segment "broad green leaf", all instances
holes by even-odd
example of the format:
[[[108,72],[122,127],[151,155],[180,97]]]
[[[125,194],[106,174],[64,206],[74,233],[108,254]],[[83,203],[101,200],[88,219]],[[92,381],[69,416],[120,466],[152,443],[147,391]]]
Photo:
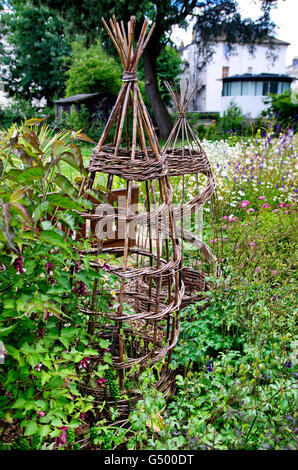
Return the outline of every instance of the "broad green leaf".
[[[63,175],[59,174],[55,177],[54,181],[66,194],[70,195],[74,195],[75,191],[75,189],[72,183]]]
[[[39,425],[38,432],[38,434],[42,437],[46,437],[51,431],[51,427],[48,425]]]
[[[66,241],[62,236],[55,232],[50,230],[43,230],[39,235],[39,239],[49,244],[54,246],[63,248],[67,250],[69,249]]]
[[[48,201],[45,201],[40,204],[40,205],[36,207],[33,213],[33,219],[34,221],[38,221],[41,218],[45,211],[46,211],[49,209],[50,205]]]
[[[38,426],[36,422],[34,421],[30,421],[26,424],[24,434],[25,436],[29,436],[35,434],[38,430]]]
[[[11,332],[16,328],[17,324],[14,324],[8,327],[0,328],[0,337],[3,337],[7,335]]]
[[[12,408],[17,409],[23,409],[25,407],[26,401],[24,398],[18,398],[14,404],[13,403]]]
[[[59,156],[63,150],[64,146],[65,148],[65,143],[63,141],[59,140],[58,140],[52,144],[51,151],[52,156],[55,158],[59,157]]]
[[[14,202],[15,203],[11,203],[12,207],[16,210],[23,220],[27,225],[27,227],[32,229],[33,227],[33,221],[31,215],[25,206],[22,204]]]
[[[77,203],[68,197],[60,194],[52,194],[48,195],[47,199],[51,205],[62,208],[67,209],[71,209],[79,211],[84,211],[84,208],[82,207]]]
[[[19,188],[11,195],[9,203],[10,201],[11,205],[13,203],[15,203],[21,200],[24,196],[25,192],[27,188]]]

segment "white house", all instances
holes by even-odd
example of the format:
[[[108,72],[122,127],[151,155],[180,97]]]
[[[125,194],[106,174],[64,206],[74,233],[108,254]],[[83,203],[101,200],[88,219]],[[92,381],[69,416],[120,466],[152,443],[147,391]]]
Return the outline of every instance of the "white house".
[[[286,51],[289,43],[273,38],[275,60],[274,62],[268,53],[268,39],[255,46],[254,51],[250,51],[249,46],[238,44],[230,54],[227,44],[223,41],[217,42],[214,47],[214,54],[210,63],[205,64],[203,58],[198,55],[198,46],[194,41],[180,50],[185,67],[181,76],[182,88],[185,88],[187,79],[192,86],[198,79],[202,81],[202,89],[195,95],[188,111],[218,112],[222,115],[232,101],[236,102],[241,108],[245,116],[256,118],[266,106],[263,102],[264,96],[270,93],[281,93],[290,86],[292,79],[287,73],[286,64]]]
[[[0,77],[0,108],[4,108],[5,107],[11,102],[11,99],[8,98],[7,95],[4,90],[4,85],[2,81],[1,80],[1,74]]]
[[[293,90],[297,90],[298,88],[298,57],[294,57],[291,65],[287,67],[287,73],[293,77],[294,79],[292,83],[292,88]]]

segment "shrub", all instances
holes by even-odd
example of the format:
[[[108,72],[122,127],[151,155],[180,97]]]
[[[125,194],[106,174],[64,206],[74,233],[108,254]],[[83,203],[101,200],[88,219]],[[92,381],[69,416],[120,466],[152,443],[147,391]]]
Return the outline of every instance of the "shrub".
[[[73,43],[73,49],[71,57],[71,64],[67,74],[68,78],[66,82],[66,97],[80,93],[93,93],[105,91],[117,94],[121,86],[122,69],[118,62],[104,51],[98,40],[96,43],[87,48],[82,43],[78,42]]]
[[[262,115],[268,119],[274,120],[275,124],[275,129],[278,130],[282,129],[284,131],[292,127],[295,132],[297,128],[298,112],[298,101],[297,99],[298,93],[290,90],[286,90],[283,94],[277,95],[270,95],[265,101],[265,103],[270,105],[269,106],[266,111],[263,111]],[[293,100],[295,92],[297,97]]]

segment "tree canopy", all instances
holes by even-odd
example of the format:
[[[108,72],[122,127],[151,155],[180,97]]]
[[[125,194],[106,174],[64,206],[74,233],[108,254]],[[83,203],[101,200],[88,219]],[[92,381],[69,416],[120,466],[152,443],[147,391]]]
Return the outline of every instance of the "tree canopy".
[[[77,42],[73,43],[73,50],[70,59],[70,67],[66,74],[68,78],[66,82],[66,95],[69,96],[79,93],[92,93],[100,91],[106,91],[117,94],[121,86],[122,69],[117,61],[106,53],[98,40],[89,47],[84,46],[81,42]]]
[[[56,0],[31,0],[32,4],[39,8],[39,12],[48,8],[55,14],[55,19],[58,23],[59,16],[63,17],[64,24],[62,36],[67,32],[76,38],[83,40],[87,46],[92,44],[99,36],[106,46],[111,46],[106,34],[102,34],[103,29],[101,19],[102,15],[107,19],[114,14],[126,23],[131,15],[135,15],[140,29],[142,20],[146,17],[155,22],[156,26],[143,56],[146,91],[162,137],[166,137],[171,128],[172,123],[158,85],[157,70],[157,61],[165,47],[169,42],[171,33],[174,26],[186,27],[190,18],[195,18],[195,25],[199,46],[208,59],[212,56],[212,47],[211,42],[222,36],[231,45],[236,42],[253,44],[273,32],[274,25],[270,19],[270,10],[277,4],[277,0],[256,0],[261,6],[262,13],[259,19],[255,21],[241,17],[237,0],[132,0],[128,2],[124,0]],[[23,5],[29,5],[30,1],[16,0],[11,0],[10,4],[17,10]],[[58,59],[59,55],[54,41],[50,41],[52,51],[49,56]],[[18,67],[16,72],[18,80],[22,80]],[[36,51],[35,56],[41,57],[40,51]],[[58,44],[62,48],[63,40]],[[43,21],[37,21],[37,26]],[[59,73],[60,77],[64,74]]]
[[[65,73],[64,57],[69,54],[71,50],[69,42],[66,37],[62,20],[47,7],[36,7],[27,2],[12,10],[8,10],[1,14],[1,36],[3,49],[0,58],[2,65],[2,80],[9,95],[19,98],[31,100],[33,98],[40,99],[45,97],[50,103],[55,95],[60,95],[64,93]]]

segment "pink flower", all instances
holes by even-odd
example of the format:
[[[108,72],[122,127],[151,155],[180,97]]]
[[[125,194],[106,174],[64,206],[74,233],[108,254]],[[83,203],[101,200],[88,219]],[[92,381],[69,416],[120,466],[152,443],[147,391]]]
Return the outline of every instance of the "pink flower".
[[[267,203],[264,203],[262,206],[262,208],[267,209],[271,208],[269,207],[271,206]]]
[[[45,265],[45,269],[48,275],[52,276],[53,274],[53,268],[55,267],[53,263],[49,262],[48,261]]]
[[[263,269],[259,267],[255,269],[256,274],[257,273],[260,273],[262,270]]]
[[[79,368],[82,368],[87,369],[88,367],[89,362],[90,364],[90,359],[87,357],[85,358],[83,358],[79,363]]]
[[[234,222],[235,221],[235,217],[233,217],[229,218],[230,223],[231,222]]]
[[[39,338],[40,338],[44,337],[45,333],[43,328],[39,328],[38,333]]]
[[[222,238],[223,243],[224,242],[228,240],[226,238]]]
[[[25,271],[23,265],[23,261],[22,263],[23,258],[24,257],[20,256],[14,261],[14,265],[18,274],[23,274]]]
[[[62,447],[66,444],[67,440],[67,431],[68,427],[64,426],[60,428],[61,430],[61,434],[57,437],[55,439],[55,447]]]
[[[275,209],[271,212],[273,213],[277,213],[278,211],[278,209]]]
[[[240,207],[243,208],[248,207],[246,206],[250,205],[250,202],[246,200],[244,200],[240,203]]]
[[[251,242],[250,241],[249,246],[254,247],[255,246],[255,242]]]
[[[41,417],[45,416],[46,414],[46,413],[42,411],[38,411],[38,416]]]
[[[251,213],[255,211],[253,208],[250,208],[245,212],[250,213]]]
[[[227,229],[227,225],[223,225],[222,228],[223,229]]]
[[[42,363],[40,363],[36,365],[35,368],[39,373],[41,371]]]
[[[110,271],[111,269],[110,265],[105,262],[104,263],[101,267],[104,271]]]
[[[105,388],[107,380],[104,378],[100,378],[95,380],[94,381],[98,388]]]
[[[81,295],[83,296],[87,294],[87,288],[83,281],[77,281],[74,285],[72,292],[76,294],[77,295]]]
[[[258,198],[258,199],[263,200],[267,199],[266,198],[265,196],[261,196],[259,197]]]
[[[223,216],[222,219],[225,220],[229,218],[227,216]]]
[[[86,416],[86,413],[84,412],[83,411],[80,415],[80,419],[83,420],[85,420]]]
[[[212,239],[208,241],[210,242],[209,243],[213,244],[214,243],[216,242]]]
[[[271,272],[275,277],[277,275],[277,271],[276,270],[272,270]]]

